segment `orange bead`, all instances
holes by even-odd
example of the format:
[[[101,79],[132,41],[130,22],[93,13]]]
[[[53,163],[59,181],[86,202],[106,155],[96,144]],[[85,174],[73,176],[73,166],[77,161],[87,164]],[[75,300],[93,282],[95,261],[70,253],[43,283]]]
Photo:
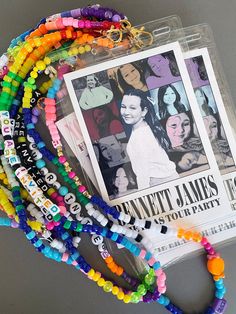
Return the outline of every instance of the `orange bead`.
[[[202,239],[202,235],[199,233],[194,233],[192,238],[194,242],[196,242],[200,243]]]
[[[110,256],[106,258],[105,261],[108,265],[110,263],[114,261],[113,260],[112,256]]]
[[[39,30],[42,34],[46,34],[47,32],[47,28],[46,30],[45,24],[41,24],[38,29],[39,29]]]
[[[190,231],[188,231],[184,233],[184,238],[188,241],[192,239],[193,233]]]
[[[122,267],[118,267],[116,273],[119,277],[120,276],[122,275],[124,270],[123,269]]]
[[[208,260],[207,265],[208,271],[213,275],[219,276],[223,275],[224,271],[224,261],[223,259],[218,257],[214,257],[214,258]]]
[[[180,238],[182,238],[184,234],[185,230],[184,232],[184,229],[180,229],[182,228],[178,229],[177,237]]]

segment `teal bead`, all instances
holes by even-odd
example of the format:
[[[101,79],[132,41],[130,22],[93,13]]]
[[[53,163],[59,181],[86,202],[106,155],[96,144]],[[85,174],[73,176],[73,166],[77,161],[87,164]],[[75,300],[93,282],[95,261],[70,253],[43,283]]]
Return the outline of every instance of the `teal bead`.
[[[34,231],[32,231],[26,235],[27,239],[29,240],[33,239],[36,235]]]
[[[65,196],[68,192],[68,188],[64,186],[61,186],[59,189],[59,193],[61,196]]]
[[[40,159],[36,161],[36,167],[39,169],[43,168],[43,166],[44,168],[46,164],[44,160],[42,159]]]
[[[40,141],[37,145],[38,149],[45,147],[45,143],[41,141],[41,143]]]

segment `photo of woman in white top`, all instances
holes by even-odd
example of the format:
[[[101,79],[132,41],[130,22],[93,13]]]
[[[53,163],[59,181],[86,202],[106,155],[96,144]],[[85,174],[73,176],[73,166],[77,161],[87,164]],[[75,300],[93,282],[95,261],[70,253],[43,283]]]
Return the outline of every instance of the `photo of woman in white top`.
[[[170,161],[166,151],[171,147],[170,141],[165,131],[160,124],[159,120],[157,118],[152,104],[148,99],[146,93],[140,90],[132,90],[124,94],[121,104],[120,113],[125,124],[131,127],[131,134],[126,149],[134,172],[137,180],[138,189],[143,189],[176,179],[180,176],[177,174],[175,163]]]
[[[113,94],[111,90],[101,85],[97,77],[93,74],[87,76],[86,80],[87,84],[87,86],[83,91],[80,98],[79,103],[80,107],[85,110],[86,110],[100,106],[107,104],[111,102],[113,98]]]

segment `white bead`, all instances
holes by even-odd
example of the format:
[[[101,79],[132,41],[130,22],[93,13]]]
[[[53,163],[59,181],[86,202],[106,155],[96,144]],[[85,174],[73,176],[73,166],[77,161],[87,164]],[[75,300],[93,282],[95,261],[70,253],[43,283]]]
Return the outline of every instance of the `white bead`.
[[[93,223],[91,219],[86,217],[82,219],[81,224],[85,224],[92,225]]]
[[[37,160],[42,159],[43,156],[39,150],[34,149],[33,151],[32,149],[32,156],[34,160]]]
[[[33,137],[29,136],[28,134],[27,136],[27,140],[32,143],[34,143],[35,142]]]
[[[95,209],[94,208],[90,208],[90,210],[89,208],[87,212],[89,216],[93,216],[93,215],[95,211]]]
[[[138,236],[138,232],[134,230],[132,230],[132,238],[134,238],[134,239]]]
[[[141,242],[145,247],[148,242],[148,239],[145,237],[144,236]]]
[[[97,217],[97,221],[100,222],[103,220],[104,215],[102,214],[101,214]]]
[[[54,182],[52,185],[55,189],[59,190],[59,189],[61,186],[62,185],[58,182]]]
[[[88,210],[95,207],[93,205],[92,203],[89,203],[85,205],[85,208]]]
[[[103,243],[103,237],[99,235],[93,234],[91,239],[93,244],[95,245],[99,245],[99,244]]]
[[[105,244],[104,243],[104,242],[98,245],[98,250],[101,252],[103,252],[106,248]]]
[[[80,244],[81,238],[77,236],[73,238],[73,241],[78,244],[79,242]]]
[[[71,204],[70,205],[69,209],[72,214],[78,214],[81,210],[81,205],[79,203],[75,202]]]
[[[117,232],[118,228],[115,224],[113,224],[110,230],[113,232]]]
[[[139,225],[140,228],[144,228],[145,224],[145,220],[143,219],[141,219]]]
[[[53,173],[50,172],[46,174],[48,175],[45,176],[45,180],[48,184],[52,184],[56,182],[57,178],[57,176]]]
[[[70,205],[71,204],[75,202],[76,198],[74,194],[73,193],[69,193],[65,195],[64,198],[65,203]]]
[[[129,223],[130,221],[130,217],[131,219],[130,215],[124,214],[124,219],[122,220],[126,223]]]
[[[79,214],[81,213],[77,213],[76,215],[76,219],[77,221],[81,221],[84,217]]]
[[[102,221],[99,223],[104,227],[107,225],[108,221],[108,220],[105,216]]]
[[[107,250],[103,250],[105,251],[101,252],[101,255],[103,259],[105,259],[110,256],[109,252]]]
[[[124,214],[125,216],[124,212],[120,212],[119,219],[119,220],[123,221],[124,219]]]
[[[132,230],[128,229],[126,233],[126,236],[130,238],[132,235]]]
[[[30,143],[29,146],[30,150],[32,150],[32,151],[37,149],[37,146],[35,143]],[[39,150],[37,150],[37,151],[38,151]],[[41,154],[41,153],[40,152],[40,154]]]
[[[97,210],[95,210],[93,214],[93,216],[96,220],[97,218],[100,214],[101,213]]]
[[[177,230],[177,229],[170,227],[168,227],[166,234],[166,235],[171,236],[177,236],[178,231]]]
[[[40,172],[44,177],[47,173],[48,175],[49,170],[45,167],[44,167],[40,169]]]

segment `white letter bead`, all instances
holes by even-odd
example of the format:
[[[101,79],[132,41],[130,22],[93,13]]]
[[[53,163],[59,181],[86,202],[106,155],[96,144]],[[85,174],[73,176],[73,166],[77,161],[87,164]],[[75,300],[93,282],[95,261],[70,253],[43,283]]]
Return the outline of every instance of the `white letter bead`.
[[[76,214],[80,212],[81,210],[81,205],[79,203],[75,202],[71,204],[70,205],[69,209],[72,214]]]
[[[98,245],[98,250],[101,252],[103,252],[106,248],[104,243],[102,243]]]
[[[14,142],[13,140],[5,140],[4,143],[4,147],[7,149],[11,149],[15,147]]]
[[[93,223],[91,219],[86,217],[82,219],[81,224],[83,224],[92,225]]]
[[[35,149],[33,150],[32,151],[32,156],[34,160],[38,160],[42,158],[42,155],[40,151]],[[32,143],[31,144],[32,146]]]
[[[19,156],[15,155],[17,156],[13,156],[9,157],[9,162],[12,168],[13,164],[14,165],[22,163],[21,162]]]
[[[84,217],[79,214],[81,213],[77,213],[76,216],[76,220],[78,221],[82,221],[82,220]]]
[[[74,194],[73,193],[69,193],[65,195],[64,198],[65,203],[70,205],[71,204],[75,202],[76,198]]]
[[[44,176],[50,171],[45,167],[44,167],[40,169],[40,173]]]
[[[45,181],[49,184],[53,184],[55,181],[56,183],[57,177],[54,173],[50,173],[49,171],[45,177]]]
[[[98,245],[102,243],[103,241],[103,237],[99,235],[93,234],[91,240],[92,238],[92,242],[94,245]]]
[[[24,167],[19,167],[15,172],[15,173],[18,178],[19,179],[20,179],[25,175],[28,173],[26,168]]]

